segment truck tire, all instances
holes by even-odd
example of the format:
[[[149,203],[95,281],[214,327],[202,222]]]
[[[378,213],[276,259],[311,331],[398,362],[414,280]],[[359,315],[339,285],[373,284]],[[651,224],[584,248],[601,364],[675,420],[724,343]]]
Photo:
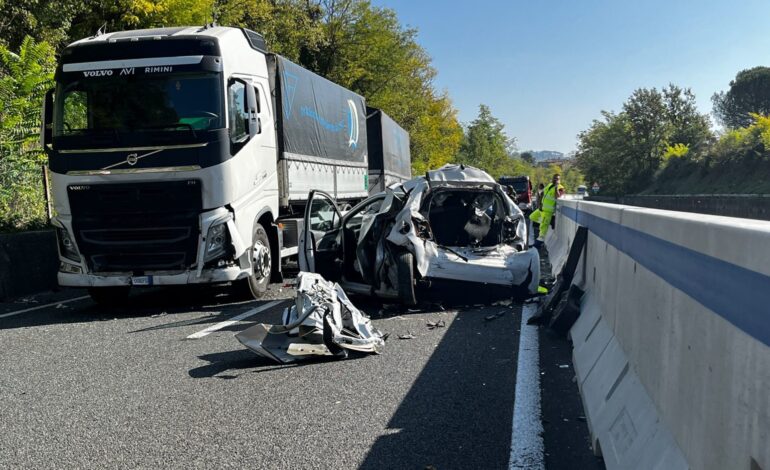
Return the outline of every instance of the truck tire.
[[[270,282],[271,276],[271,265],[272,256],[269,239],[267,232],[262,224],[257,223],[254,228],[251,246],[249,250],[249,255],[252,262],[252,272],[250,276],[242,281],[240,289],[245,296],[255,299],[261,298],[265,293]]]
[[[101,306],[110,307],[120,306],[125,303],[129,295],[132,286],[109,286],[107,287],[92,287],[88,288],[89,295],[94,302]]]
[[[396,263],[398,275],[398,290],[401,303],[408,306],[413,306],[417,304],[415,288],[413,255],[409,252],[404,251],[397,254],[396,259]]]

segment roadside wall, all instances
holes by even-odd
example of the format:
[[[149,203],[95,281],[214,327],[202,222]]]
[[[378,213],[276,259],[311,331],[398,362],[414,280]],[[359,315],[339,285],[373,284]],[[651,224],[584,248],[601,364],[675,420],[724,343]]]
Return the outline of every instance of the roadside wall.
[[[546,241],[550,251],[558,252],[573,239],[578,224],[589,228],[589,237],[575,280],[587,292],[582,301],[581,316],[571,330],[575,368],[596,450],[603,454],[608,468],[667,468],[730,469],[770,468],[770,328],[770,223],[765,222],[573,200],[559,202],[557,226]]]
[[[58,253],[54,231],[36,231],[8,234],[0,234],[0,301],[57,288]]]
[[[627,205],[668,210],[689,212],[763,220],[770,220],[770,195],[748,195],[736,194],[734,195],[635,195],[615,197],[590,196],[591,201],[618,203]]]

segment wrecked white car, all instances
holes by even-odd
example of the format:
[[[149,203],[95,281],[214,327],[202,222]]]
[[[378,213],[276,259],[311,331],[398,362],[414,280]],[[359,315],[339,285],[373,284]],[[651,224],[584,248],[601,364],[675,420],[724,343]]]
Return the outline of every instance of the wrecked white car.
[[[298,259],[301,270],[320,273],[327,279],[338,282],[347,292],[398,300],[408,305],[416,304],[416,287],[447,281],[474,283],[509,287],[512,295],[524,296],[536,293],[539,280],[539,256],[536,250],[528,248],[527,224],[522,212],[490,175],[476,168],[460,165],[448,165],[370,197],[343,214],[331,196],[321,191],[311,191],[305,212],[303,229],[300,235]]]

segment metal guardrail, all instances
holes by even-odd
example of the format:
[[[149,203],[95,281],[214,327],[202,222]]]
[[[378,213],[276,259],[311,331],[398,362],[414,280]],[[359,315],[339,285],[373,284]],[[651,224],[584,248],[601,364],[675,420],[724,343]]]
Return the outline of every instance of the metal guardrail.
[[[637,195],[615,196],[591,196],[586,198],[587,201],[613,203],[650,208],[696,213],[761,220],[770,220],[770,194],[698,194],[694,195]]]

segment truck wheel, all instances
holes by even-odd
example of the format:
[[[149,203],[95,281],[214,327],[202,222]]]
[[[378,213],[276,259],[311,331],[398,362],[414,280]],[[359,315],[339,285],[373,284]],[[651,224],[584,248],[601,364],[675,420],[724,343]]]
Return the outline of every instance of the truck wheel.
[[[398,275],[398,289],[400,301],[407,306],[413,306],[417,304],[417,301],[415,292],[414,269],[413,257],[412,253],[404,251],[399,253],[396,257],[396,263]]]
[[[119,306],[125,303],[129,295],[132,286],[111,286],[107,287],[92,287],[87,290],[92,300],[100,306],[112,307]]]
[[[249,254],[253,268],[252,274],[248,278],[244,280],[244,293],[249,295],[256,300],[266,293],[271,276],[271,252],[269,240],[267,233],[264,227],[258,223],[254,228],[252,245],[249,250]]]

